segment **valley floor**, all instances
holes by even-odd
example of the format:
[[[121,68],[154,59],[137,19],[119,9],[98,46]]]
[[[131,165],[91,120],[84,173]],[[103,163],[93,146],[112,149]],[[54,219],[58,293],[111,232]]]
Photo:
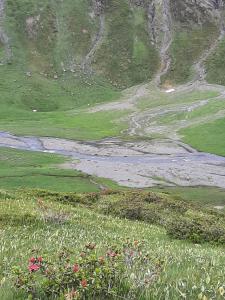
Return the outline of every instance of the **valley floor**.
[[[45,121],[38,127],[37,123],[42,119],[43,113],[33,112],[35,118],[42,118],[38,120],[15,120],[17,125],[13,122],[2,124],[0,128],[17,133],[17,136],[4,131],[0,132],[0,146],[28,150],[55,153],[70,157],[73,160],[62,165],[63,168],[79,170],[87,174],[110,179],[123,186],[139,188],[157,186],[213,186],[225,188],[225,179],[224,172],[225,158],[214,154],[224,155],[224,131],[221,124],[225,117],[225,90],[224,86],[211,85],[204,83],[196,82],[173,88],[161,90],[152,83],[131,88],[125,91],[120,101],[102,104],[75,112],[71,111],[66,112],[67,116],[61,125],[57,120],[45,127]],[[183,140],[196,147],[193,148],[182,142]],[[72,138],[73,140],[59,138],[63,136]],[[53,113],[49,113],[43,118],[50,117]],[[78,141],[81,135],[85,141]],[[60,130],[56,130],[58,126],[63,126]],[[41,133],[43,137],[34,137]],[[198,152],[195,148],[206,152]],[[72,133],[67,135],[67,131]]]
[[[220,156],[205,153],[201,153],[178,141],[164,140],[160,140],[133,142],[126,142],[116,139],[108,139],[97,142],[79,142],[53,138],[20,137],[5,133],[0,133],[0,145],[6,147],[11,147],[26,150],[36,151],[59,154],[72,158],[71,162],[69,161],[61,165],[62,168],[79,170],[87,174],[110,179],[123,186],[141,188],[159,185],[172,186],[215,186],[225,188],[225,181],[224,172],[225,158]]]

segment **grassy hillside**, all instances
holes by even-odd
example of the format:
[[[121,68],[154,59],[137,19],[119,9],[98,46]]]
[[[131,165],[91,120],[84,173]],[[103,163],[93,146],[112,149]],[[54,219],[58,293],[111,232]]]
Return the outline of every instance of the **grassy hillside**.
[[[202,27],[195,26],[194,28],[183,28],[182,30],[177,28],[177,32],[175,33],[174,38],[172,44],[170,48],[171,64],[170,68],[168,72],[164,77],[164,81],[168,81],[173,84],[181,84],[190,81],[193,77],[194,73],[192,67],[196,63],[200,57],[204,50],[211,46],[212,40],[216,39],[217,35],[218,35],[216,27],[212,24],[206,24]]]
[[[177,198],[177,197],[189,202],[193,202],[199,205],[206,207],[225,206],[225,190],[223,189],[218,188],[214,187],[162,187],[158,188],[154,188],[150,190],[154,191],[171,195],[173,197]]]
[[[216,50],[208,59],[206,63],[207,77],[207,81],[210,83],[215,83],[223,85],[225,85],[225,77],[224,70],[223,66],[225,62],[224,56],[225,52],[225,39],[223,39]]]
[[[0,296],[2,300],[24,299],[24,293],[17,294],[14,288],[12,288],[13,280],[11,276],[13,267],[18,266],[25,271],[28,259],[32,254],[32,249],[36,249],[37,253],[45,258],[51,257],[52,262],[56,259],[55,255],[66,247],[78,253],[82,250],[83,246],[89,242],[95,242],[97,255],[103,255],[107,245],[121,246],[126,239],[144,241],[143,251],[147,250],[152,262],[157,261],[163,265],[156,278],[150,285],[143,286],[141,290],[134,285],[129,293],[130,299],[162,299],[168,297],[175,300],[185,296],[189,299],[203,299],[208,298],[223,299],[223,279],[225,275],[222,266],[224,262],[223,248],[209,244],[197,245],[184,241],[180,241],[168,238],[163,228],[141,222],[131,221],[100,215],[92,210],[67,203],[55,201],[60,196],[63,200],[63,195],[44,193],[31,193],[27,192],[13,193],[1,191],[0,196],[1,207],[0,218],[0,227],[4,228],[0,237],[2,246],[0,252],[1,261],[0,270],[1,287]],[[121,282],[114,291],[116,296],[126,297],[128,292]],[[57,220],[62,214],[68,217],[63,224],[58,224]],[[112,202],[112,196],[115,200],[116,195],[102,196],[102,201],[108,199]],[[141,270],[136,269],[131,271],[141,276]],[[90,201],[91,197],[87,195],[87,201]],[[44,205],[39,202],[40,196]],[[85,195],[80,195],[85,201]],[[171,212],[177,209],[171,207]],[[127,279],[130,284],[132,279]],[[45,205],[45,211],[41,208]]]
[[[135,7],[131,8],[127,0],[114,0],[108,2],[106,6],[106,35],[102,45],[95,57],[94,66],[99,73],[109,78],[113,85],[122,87],[131,86],[151,79],[158,68],[159,60],[156,49],[151,45],[147,30],[147,17],[144,9]]]
[[[100,12],[96,11],[94,5],[94,1],[68,0],[64,2],[40,1],[33,0],[31,1],[12,1],[8,0],[6,10],[6,26],[12,41],[13,55],[12,62],[23,63],[30,71],[39,73],[48,78],[61,77],[65,72],[70,74],[73,79],[74,83],[80,82],[75,79],[90,72],[89,68],[83,69],[83,64],[88,54],[91,50],[100,29]],[[158,62],[158,56],[156,50],[150,43],[147,31],[147,17],[143,8],[131,7],[127,0],[120,1],[114,0],[106,4],[104,8],[105,19],[103,31],[104,37],[97,50],[94,54],[93,64],[96,72],[94,77],[106,78],[108,82],[121,87],[127,87],[142,82],[151,78],[157,68]]]

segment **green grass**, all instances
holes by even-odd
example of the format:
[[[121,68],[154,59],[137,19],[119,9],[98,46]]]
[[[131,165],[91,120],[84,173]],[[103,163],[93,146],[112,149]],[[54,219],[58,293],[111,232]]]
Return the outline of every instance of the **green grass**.
[[[164,268],[158,280],[152,284],[146,295],[140,299],[170,299],[177,300],[186,295],[187,299],[197,299],[201,293],[208,298],[223,299],[218,292],[218,288],[224,285],[223,280],[225,275],[223,266],[225,261],[223,248],[214,246],[209,244],[199,245],[192,244],[185,241],[172,240],[168,238],[162,228],[140,222],[124,220],[100,215],[85,208],[75,207],[68,204],[62,204],[49,200],[43,200],[55,213],[64,212],[71,214],[70,221],[62,225],[58,225],[53,222],[44,223],[41,219],[41,212],[38,207],[36,198],[28,193],[7,193],[2,191],[0,194],[0,202],[1,206],[0,217],[0,225],[5,230],[1,230],[0,241],[0,279],[1,283],[0,296],[2,300],[20,299],[11,287],[10,274],[12,267],[16,265],[27,266],[27,261],[31,254],[32,249],[37,249],[41,256],[53,256],[65,246],[74,249],[79,252],[86,243],[92,241],[97,243],[97,251],[100,255],[106,247],[106,244],[112,244],[121,245],[127,238],[141,240],[145,240],[145,247],[149,252],[150,257],[157,257],[164,262]],[[10,219],[4,217],[8,215]],[[17,219],[17,223],[12,221]]]
[[[125,88],[151,79],[157,69],[159,61],[158,55],[156,50],[150,43],[147,31],[147,17],[144,9],[135,7],[131,8],[130,4],[125,0],[111,0],[106,5],[106,33],[102,44],[96,54],[94,63],[93,65],[96,71],[108,78],[113,85]]]
[[[26,151],[4,148],[0,148],[0,162],[1,166],[0,173],[0,189],[15,189],[32,188],[47,189],[62,192],[95,192],[100,190],[100,185],[113,189],[118,189],[117,185],[109,180],[91,177],[75,170],[67,170],[60,167],[61,164],[65,163],[66,159],[59,155]]]
[[[78,67],[73,67],[74,63],[79,65],[91,46],[92,41],[98,29],[97,20],[90,18],[90,4],[88,0],[82,1],[78,0],[61,3],[49,1],[24,0],[20,1],[12,1],[8,0],[6,7],[5,29],[10,37],[13,55],[10,63],[0,66],[0,75],[2,79],[0,85],[0,116],[1,130],[7,130],[23,134],[39,134],[82,139],[91,138],[95,139],[118,134],[121,127],[111,123],[114,119],[114,114],[105,116],[101,114],[93,115],[81,115],[80,108],[86,108],[98,103],[112,101],[119,98],[120,92],[103,78],[96,75],[90,76],[81,72]],[[26,24],[30,17],[38,17],[38,21],[31,20],[29,30]],[[36,116],[32,113],[33,109],[39,111]],[[56,74],[59,79],[53,79]],[[80,116],[73,116],[78,112]],[[58,25],[56,29],[56,20]]]
[[[225,119],[223,118],[218,120],[217,120],[210,123],[198,125],[183,129],[179,132],[184,136],[183,138],[184,142],[188,143],[189,144],[195,148],[201,151],[212,153],[219,155],[225,156],[225,130],[224,132],[225,124]]]
[[[194,27],[191,29],[187,29],[179,30],[175,35],[170,50],[172,61],[170,69],[166,76],[162,80],[177,84],[181,84],[186,82],[192,78],[193,74],[192,66],[198,59],[206,48],[210,46],[212,41],[217,35],[217,30],[215,26],[211,24],[205,24],[201,27]]]
[[[151,96],[147,97],[146,96],[143,100],[141,99],[138,103],[138,108],[144,110],[148,108],[154,108],[162,106],[162,107],[168,105],[175,104],[190,103],[206,99],[210,99],[218,96],[220,94],[216,91],[201,91],[195,90],[190,92],[186,92],[166,94],[165,92],[160,92],[157,90],[151,89]]]
[[[32,112],[26,113],[22,111],[17,111],[17,115],[14,110],[13,113],[14,119],[11,114],[5,115],[6,112],[2,112],[6,117],[0,121],[0,130],[3,131],[5,130],[16,134],[23,135],[48,136],[72,139],[87,140],[87,139],[94,140],[101,139],[107,137],[120,135],[121,131],[126,128],[126,124],[122,121],[118,121],[126,112],[117,112],[112,111],[108,112],[86,113],[80,112],[79,114],[75,111],[47,113],[34,113]]]
[[[209,103],[194,110],[190,111],[174,113],[169,113],[165,116],[163,116],[159,118],[160,122],[164,124],[172,122],[179,120],[189,120],[197,121],[201,119],[199,118],[213,118],[214,115],[225,109],[225,100],[221,99],[217,100],[212,99]]]
[[[214,187],[164,187],[160,188],[154,188],[150,189],[153,191],[162,192],[170,195],[173,197],[179,197],[186,201],[190,201],[194,203],[197,203],[203,206],[207,206],[212,207],[217,206],[221,206],[225,205],[225,190],[220,188]]]
[[[225,39],[223,39],[216,50],[208,59],[206,63],[207,78],[206,76],[206,78],[209,83],[214,83],[218,84],[225,85],[225,79],[224,66],[223,68],[225,61]]]

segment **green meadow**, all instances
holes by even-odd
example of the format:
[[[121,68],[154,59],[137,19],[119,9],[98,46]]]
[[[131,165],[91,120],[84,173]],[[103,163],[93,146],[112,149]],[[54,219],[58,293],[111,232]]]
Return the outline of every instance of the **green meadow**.
[[[50,257],[54,261],[56,253],[65,248],[72,249],[77,253],[82,250],[82,246],[90,242],[95,242],[97,255],[102,255],[108,245],[122,245],[126,239],[144,241],[144,248],[152,260],[158,259],[163,263],[163,267],[155,281],[147,288],[143,288],[139,292],[139,299],[179,299],[183,298],[192,299],[223,299],[224,277],[224,248],[218,245],[207,243],[198,244],[183,240],[178,240],[168,236],[164,227],[159,225],[151,224],[151,220],[143,222],[121,219],[107,215],[104,206],[108,198],[109,202],[120,200],[123,206],[123,197],[127,198],[126,194],[109,195],[101,196],[94,206],[97,210],[90,209],[93,204],[93,196],[74,194],[61,194],[37,191],[9,192],[1,191],[0,196],[1,211],[0,216],[0,262],[0,279],[1,285],[0,298],[4,300],[19,299],[26,299],[26,294],[17,291],[13,285],[12,268],[19,267],[26,270],[29,258],[32,254],[32,249],[36,249],[39,256]],[[150,199],[158,199],[159,203],[149,204],[161,213],[167,208],[171,213],[171,218],[176,218],[179,208],[179,202],[176,201],[176,206],[167,206],[173,203],[172,199],[167,200],[151,194]],[[50,216],[55,216],[46,221],[42,218],[45,213],[39,205],[40,197],[44,203]],[[67,221],[61,225],[56,222],[58,215],[68,215]],[[127,291],[118,287],[119,296],[124,297]],[[207,212],[198,210],[200,219]],[[143,206],[149,196],[143,194]],[[190,212],[195,206],[189,205]],[[132,272],[140,272],[139,269]]]

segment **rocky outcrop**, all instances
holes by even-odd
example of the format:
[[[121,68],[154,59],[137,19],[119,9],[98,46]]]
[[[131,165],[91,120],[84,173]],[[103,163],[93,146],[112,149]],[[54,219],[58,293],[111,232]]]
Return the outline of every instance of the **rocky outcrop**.
[[[224,1],[222,0],[178,0],[174,1],[170,1],[171,9],[173,13],[174,20],[182,23],[186,23],[190,24],[193,23],[201,25],[209,21],[214,22],[218,20],[220,12],[223,9],[224,5]]]

